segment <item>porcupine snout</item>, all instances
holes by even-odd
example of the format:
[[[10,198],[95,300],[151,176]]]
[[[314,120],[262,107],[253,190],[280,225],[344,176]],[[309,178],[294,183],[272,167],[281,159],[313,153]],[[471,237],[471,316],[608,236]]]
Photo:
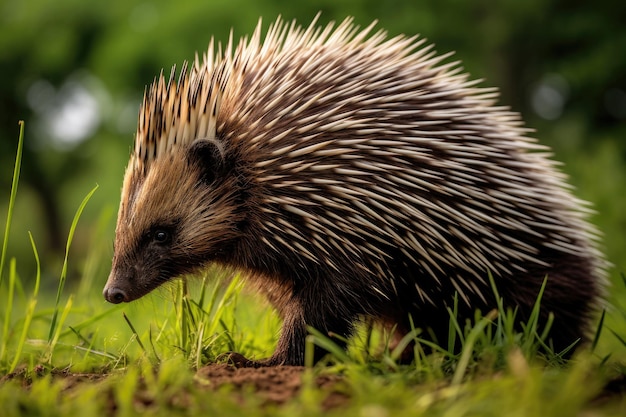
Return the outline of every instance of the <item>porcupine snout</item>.
[[[130,302],[129,291],[124,289],[122,284],[125,280],[127,282],[130,280],[126,279],[127,280],[120,279],[115,275],[114,271],[112,271],[103,290],[103,295],[106,300],[107,301],[114,304],[118,304],[124,302]]]
[[[116,287],[108,287],[108,286],[104,288],[103,293],[104,298],[109,302],[114,304],[118,304],[122,302],[128,301],[128,297],[126,293],[123,289]]]

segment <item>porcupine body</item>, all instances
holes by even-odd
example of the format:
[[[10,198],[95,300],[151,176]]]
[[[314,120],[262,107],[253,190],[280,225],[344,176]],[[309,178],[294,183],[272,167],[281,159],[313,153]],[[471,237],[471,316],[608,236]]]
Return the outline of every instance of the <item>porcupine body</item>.
[[[277,20],[262,41],[260,22],[253,35],[214,53],[212,45],[203,59],[183,68],[178,81],[160,76],[144,94],[134,149],[125,176],[117,224],[112,271],[103,293],[113,303],[134,301],[170,279],[199,270],[213,263],[241,270],[272,302],[284,321],[277,349],[265,365],[302,364],[308,325],[324,332],[348,336],[358,318],[369,317],[408,332],[412,322],[445,344],[450,316],[446,309],[457,295],[460,319],[471,317],[476,309],[487,311],[497,305],[489,280],[490,273],[505,304],[518,309],[518,319],[527,319],[547,276],[541,309],[542,323],[553,313],[551,341],[557,352],[589,334],[589,323],[603,287],[603,259],[596,247],[596,232],[587,222],[585,204],[575,198],[545,148],[529,137],[517,114],[495,104],[497,91],[478,87],[453,63],[446,63],[421,41],[403,36],[388,39],[383,32],[372,33],[372,26],[360,31],[348,20],[337,26],[299,28]]]

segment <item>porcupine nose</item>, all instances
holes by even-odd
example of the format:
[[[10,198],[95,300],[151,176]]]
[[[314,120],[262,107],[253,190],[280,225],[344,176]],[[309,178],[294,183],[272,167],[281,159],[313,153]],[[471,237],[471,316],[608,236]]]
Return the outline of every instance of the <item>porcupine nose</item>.
[[[114,304],[118,304],[122,302],[128,301],[128,296],[123,290],[119,288],[114,287],[112,288],[105,288],[103,291],[103,295],[105,299],[109,302]]]

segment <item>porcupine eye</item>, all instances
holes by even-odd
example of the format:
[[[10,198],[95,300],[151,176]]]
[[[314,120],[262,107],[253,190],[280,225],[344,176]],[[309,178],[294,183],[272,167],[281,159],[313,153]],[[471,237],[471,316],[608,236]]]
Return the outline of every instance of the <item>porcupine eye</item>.
[[[155,229],[150,233],[150,237],[152,241],[158,245],[164,245],[168,244],[171,240],[172,235],[171,232],[165,229]]]
[[[169,233],[163,230],[156,230],[154,234],[154,241],[158,243],[164,243],[168,241],[169,239]]]
[[[143,245],[168,246],[172,243],[176,235],[177,227],[177,221],[173,221],[175,222],[158,223],[148,229],[145,233],[142,242]]]

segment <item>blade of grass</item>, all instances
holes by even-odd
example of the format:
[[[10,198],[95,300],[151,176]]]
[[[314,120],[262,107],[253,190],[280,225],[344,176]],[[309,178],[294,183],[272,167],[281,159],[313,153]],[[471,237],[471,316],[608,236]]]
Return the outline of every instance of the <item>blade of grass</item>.
[[[224,312],[227,303],[231,302],[236,295],[241,289],[242,285],[242,280],[239,274],[234,274],[227,286],[226,290],[216,306],[213,318],[221,318]],[[216,323],[212,323],[213,327],[208,330],[214,331],[217,325]]]
[[[18,148],[16,154],[13,177],[10,196],[4,235],[2,247],[2,252],[0,258],[0,285],[2,284],[3,274],[2,274],[4,266],[8,244],[8,240],[13,211],[17,192],[21,166],[23,148],[24,126],[24,122],[19,120],[20,131],[18,141]]]
[[[460,385],[466,372],[471,357],[474,351],[474,344],[485,328],[489,324],[497,317],[498,312],[495,309],[491,311],[474,326],[465,339],[460,359],[456,367],[452,380],[451,385],[456,386]]]
[[[448,309],[450,316],[448,332],[448,352],[454,352],[456,343],[457,334],[460,334],[460,330],[456,319],[458,316],[458,293],[455,291],[452,310]]]
[[[395,347],[391,353],[391,358],[395,361],[400,360],[401,356],[405,350],[411,343],[415,341],[422,332],[421,328],[413,328],[412,330],[405,334]]]
[[[541,302],[547,283],[548,277],[546,276],[543,281],[534,305],[527,322],[523,327],[525,336],[524,341],[522,346],[522,350],[527,356],[536,350],[538,337],[536,337],[538,328],[540,323],[540,316]],[[544,333],[547,337],[547,332]]]
[[[343,347],[339,346],[336,342],[318,330],[310,326],[306,328],[310,334],[306,338],[311,340],[313,344],[321,348],[330,353],[339,361],[343,363],[350,363],[352,362],[350,358]],[[306,360],[310,360],[311,353],[305,353]],[[310,346],[310,342],[309,344],[306,346]]]
[[[616,332],[613,330],[609,328],[609,330],[620,342],[625,348],[626,346],[626,339],[625,339]]]
[[[454,305],[452,309],[450,307],[446,307],[449,315],[448,350],[451,354],[455,351],[456,341],[458,337],[460,345],[462,345],[466,342],[464,341],[465,336],[460,324],[458,320],[458,295],[459,294],[455,293],[454,300]],[[441,341],[437,341],[437,343],[441,343]]]
[[[193,353],[194,357],[195,369],[200,369],[202,365],[202,353],[204,333],[205,327],[203,322],[201,321],[198,326],[198,334],[196,338],[196,345]]]
[[[13,257],[10,262],[10,266],[8,292],[8,296],[6,302],[6,306],[2,336],[3,343],[0,352],[0,366],[4,362],[6,354],[7,354],[9,338],[9,331],[11,318],[11,314],[13,306],[14,290],[15,286],[15,282],[17,278],[16,267],[16,261]]]
[[[155,346],[154,341],[152,334],[152,326],[149,330],[149,340],[152,350],[152,352],[154,356],[157,363],[161,363],[162,361],[159,355]]]
[[[40,285],[41,277],[41,265],[39,256],[38,251],[31,232],[29,231],[28,233],[36,263],[36,273],[35,286],[33,290],[33,298],[37,298]]]
[[[83,351],[85,352],[85,357],[92,355],[105,358],[110,359],[117,361],[119,361],[119,357],[107,352],[103,351],[99,351],[95,350],[90,346],[87,348],[80,346],[74,346],[72,347],[76,350]]]
[[[227,341],[228,350],[233,351],[236,349],[235,346],[235,342],[233,338],[231,333],[231,329],[229,327],[222,318],[221,319],[220,317],[219,322],[224,332],[223,334]]]
[[[83,336],[82,335],[81,333],[71,326],[68,326],[69,330],[73,333],[84,343],[88,345],[92,344],[91,343],[90,341]]]
[[[183,352],[189,352],[188,346],[189,340],[189,320],[187,316],[187,310],[186,305],[187,301],[186,296],[186,282],[183,278],[183,280],[179,280],[178,286],[177,301],[176,305],[180,306],[177,310],[177,323],[180,327],[179,340],[179,345]]]
[[[48,348],[46,353],[44,356],[44,362],[51,364],[54,351],[60,337],[61,333],[60,329],[63,324],[67,318],[69,314],[72,309],[73,301],[73,294],[69,296],[69,297],[64,307],[61,311],[59,322],[58,320],[59,325],[56,330],[52,336],[52,338],[48,340]],[[55,312],[59,310],[55,310]]]
[[[81,203],[77,211],[76,212],[71,225],[67,240],[65,254],[60,280],[57,290],[57,294],[56,298],[54,311],[51,323],[48,337],[48,341],[51,342],[54,334],[56,330],[60,299],[66,281],[68,261],[69,252],[78,221],[87,203],[99,186],[96,185],[86,196]]]
[[[201,287],[201,292],[199,297],[197,303],[201,310],[205,309],[204,308],[204,304],[206,295],[207,286],[208,274],[206,273],[203,275]]]
[[[126,306],[119,304],[108,309],[79,323],[74,325],[70,328],[62,332],[61,335],[63,337],[69,334],[78,331],[79,333],[82,329],[87,328],[96,322],[99,321],[105,317],[113,314],[123,309]]]
[[[29,232],[29,237],[33,251],[36,263],[36,275],[35,284],[32,297],[27,306],[26,313],[24,320],[24,323],[21,335],[18,341],[18,345],[13,360],[9,369],[9,373],[13,372],[17,366],[25,343],[27,338],[28,332],[36,309],[38,293],[41,279],[41,264],[37,248],[31,233]]]
[[[159,358],[156,354],[154,358],[148,354],[148,352],[141,340],[140,337],[131,321],[125,313],[123,313],[123,317],[129,326],[133,334],[134,339],[136,340],[142,351],[145,357],[147,357],[151,364],[156,367],[158,364]],[[150,330],[149,338],[151,339],[151,332]]]
[[[107,232],[109,231],[110,221],[115,212],[111,206],[103,208],[97,220],[90,238],[90,246],[96,248],[89,251],[86,259],[78,288],[76,292],[78,299],[84,299],[88,297],[92,294],[93,288],[99,285],[97,281],[100,277],[99,266],[102,264],[103,258],[107,256],[109,252],[103,246],[103,242],[109,242]]]
[[[132,332],[136,339],[138,344],[144,353],[144,354],[148,354],[135,328],[125,313],[123,313],[123,316],[125,320],[129,326]]]
[[[594,338],[591,345],[591,352],[594,352],[598,344],[602,330],[604,325],[604,321],[606,313],[606,309],[603,309],[602,312],[594,337]]]

